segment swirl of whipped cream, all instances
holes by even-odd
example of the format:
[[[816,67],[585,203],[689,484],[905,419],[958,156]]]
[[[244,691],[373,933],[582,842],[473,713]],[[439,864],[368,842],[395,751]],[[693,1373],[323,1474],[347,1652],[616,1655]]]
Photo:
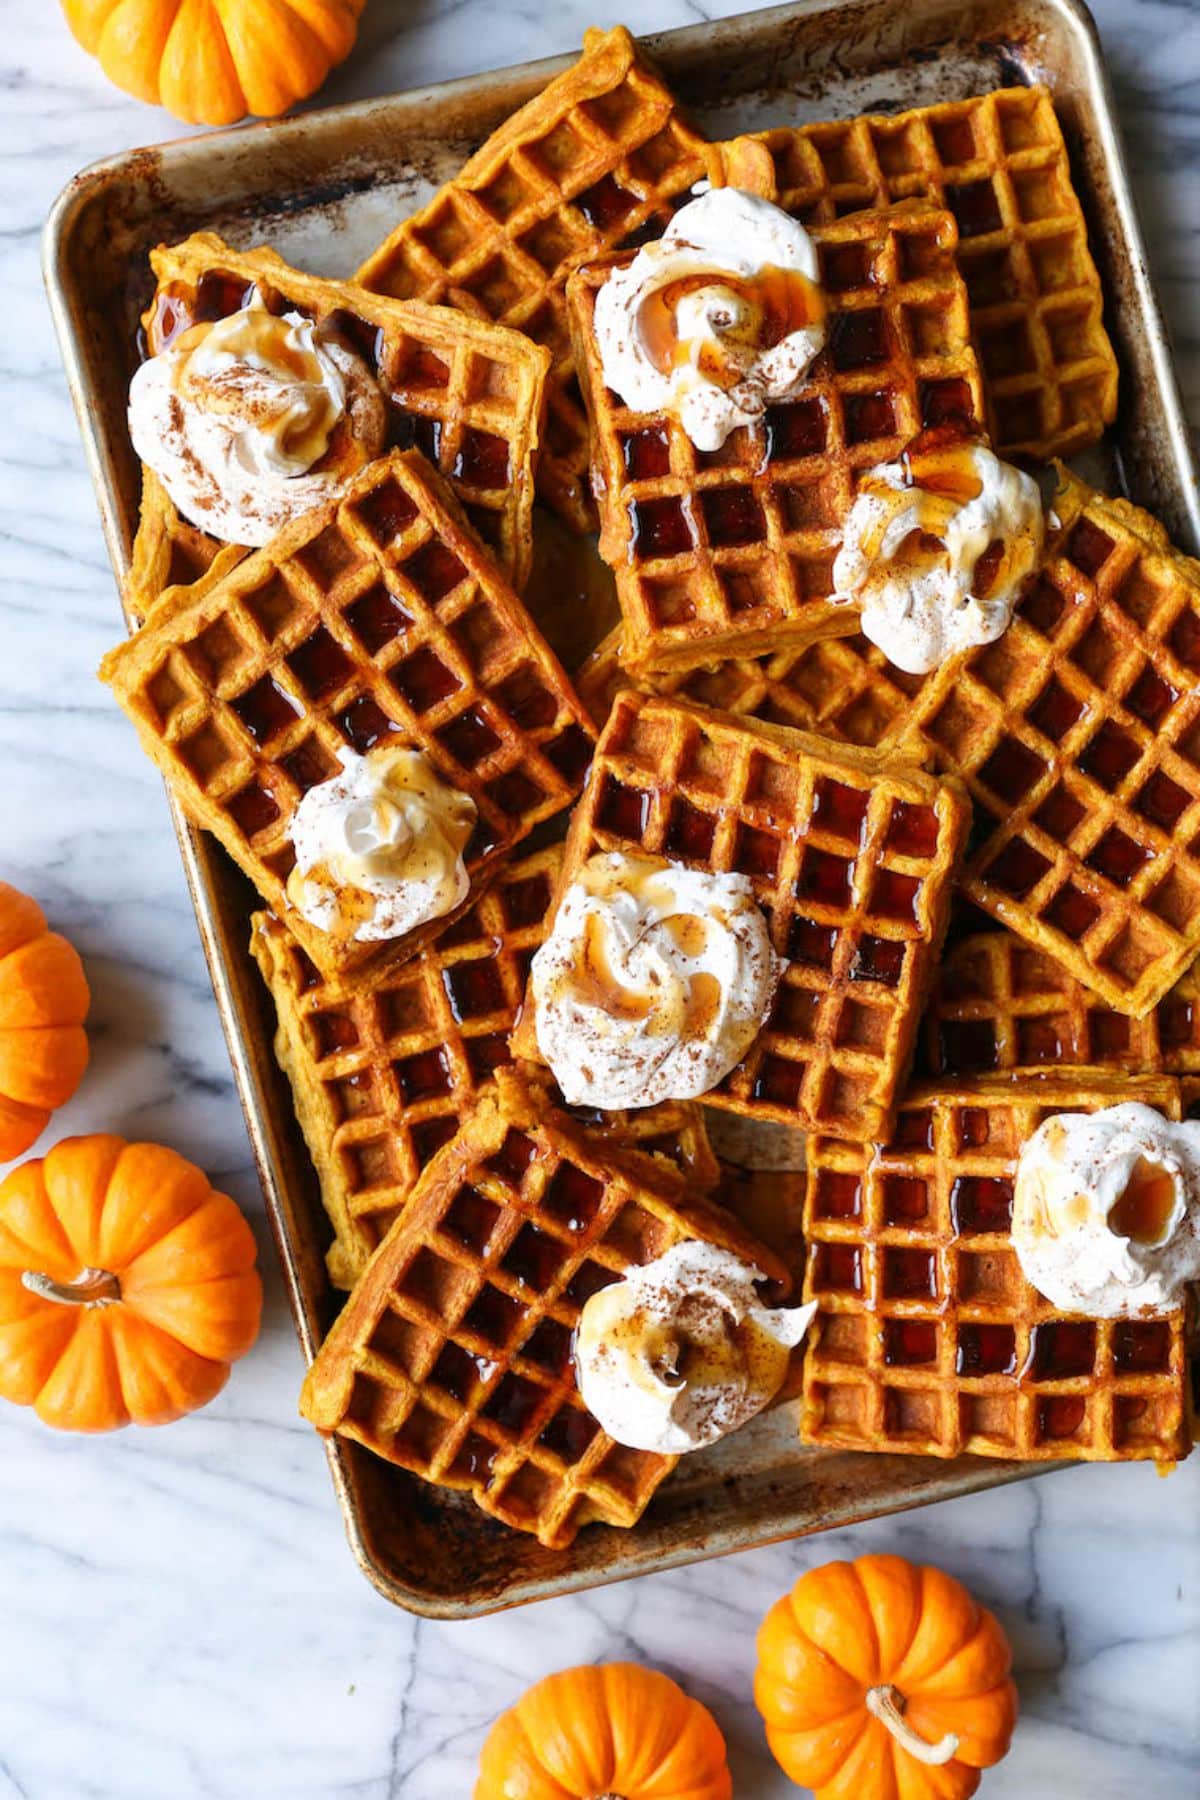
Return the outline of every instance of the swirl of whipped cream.
[[[1029,1282],[1055,1306],[1101,1319],[1171,1311],[1182,1303],[1186,1283],[1200,1279],[1200,1122],[1172,1123],[1144,1103],[1127,1102],[1089,1114],[1060,1114],[1047,1118],[1023,1147],[1018,1162],[1011,1233],[1018,1258]]]
[[[348,930],[357,941],[381,941],[401,936],[452,911],[466,898],[470,883],[462,855],[477,818],[473,800],[441,781],[422,751],[386,745],[361,756],[347,748],[340,751],[341,773],[306,791],[291,822],[290,833],[297,859],[287,885],[288,898],[307,922],[322,931]]]
[[[262,546],[289,521],[339,495],[354,474],[383,451],[387,412],[380,388],[364,360],[341,341],[295,312],[276,317],[259,302],[214,322],[197,324],[139,367],[131,383],[128,414],[130,434],[139,458],[157,473],[180,513],[219,540],[251,547]]]
[[[958,651],[996,640],[1007,628],[1023,584],[1041,560],[1044,534],[1043,510],[1037,482],[978,444],[960,444],[949,450],[911,454],[897,462],[878,465],[865,473],[843,527],[842,544],[833,566],[834,599],[861,607],[861,630],[899,668],[914,674],[928,673]],[[974,592],[986,568],[989,572],[983,597]]]
[[[531,981],[538,1046],[568,1103],[609,1109],[640,1108],[666,1099],[692,1099],[713,1089],[743,1056],[766,1020],[782,968],[747,877],[698,871],[666,860],[601,853],[589,858],[560,901],[550,934],[533,959]]]
[[[729,1251],[703,1241],[685,1240],[591,1296],[582,1310],[575,1342],[576,1383],[585,1406],[612,1439],[631,1448],[670,1455],[687,1453],[714,1442],[748,1422],[775,1397],[787,1376],[790,1351],[802,1341],[816,1308],[815,1302],[792,1310],[763,1307],[754,1284],[761,1273]]]
[[[732,431],[760,419],[768,404],[794,395],[825,339],[824,310],[815,245],[800,225],[772,203],[734,188],[710,190],[677,211],[661,239],[641,247],[632,263],[611,275],[597,295],[594,328],[606,383],[634,410],[675,412],[696,447],[709,453],[720,448]]]

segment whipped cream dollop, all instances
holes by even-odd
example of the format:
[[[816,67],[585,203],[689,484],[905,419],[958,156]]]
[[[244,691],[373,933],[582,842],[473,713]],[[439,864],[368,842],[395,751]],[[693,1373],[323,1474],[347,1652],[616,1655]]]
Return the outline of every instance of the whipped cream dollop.
[[[743,1056],[766,1020],[782,968],[771,944],[766,921],[745,875],[702,872],[662,859],[626,856],[614,852],[591,856],[562,898],[550,934],[533,959],[531,981],[538,1046],[568,1103],[609,1109],[641,1108],[666,1099],[693,1099],[713,1089]]]
[[[358,941],[381,941],[401,936],[452,911],[466,899],[470,882],[462,855],[477,818],[473,800],[441,781],[423,752],[405,747],[380,747],[362,756],[347,748],[340,751],[341,772],[304,793],[291,823],[290,833],[297,859],[287,884],[288,898],[305,920],[319,930],[347,932]]]
[[[611,275],[597,295],[593,324],[606,382],[633,411],[675,413],[697,449],[718,450],[733,430],[759,419],[768,404],[793,396],[825,340],[824,309],[815,246],[803,227],[772,203],[732,187],[707,191],[678,210],[661,238],[640,248],[632,263]]]
[[[816,1309],[814,1302],[792,1310],[763,1307],[755,1285],[762,1274],[731,1252],[702,1241],[688,1239],[589,1297],[582,1311],[574,1343],[577,1387],[585,1405],[609,1436],[629,1448],[674,1455],[700,1449],[744,1425],[775,1397],[787,1376],[790,1351],[801,1342]]]
[[[1171,1123],[1145,1104],[1128,1101],[1092,1114],[1059,1114],[1046,1120],[1023,1147],[1018,1162],[1011,1237],[1026,1278],[1052,1305],[1103,1319],[1169,1311],[1181,1305],[1186,1283],[1200,1279],[1200,1122]]]
[[[832,573],[836,600],[861,607],[861,630],[899,668],[914,674],[927,673],[961,650],[993,641],[1007,628],[1024,582],[1041,561],[1044,536],[1043,508],[1037,482],[978,443],[923,455],[914,452],[896,462],[878,465],[865,473],[844,524],[842,542]]]
[[[249,547],[262,546],[289,521],[338,496],[356,472],[383,451],[387,413],[381,390],[365,361],[345,344],[296,312],[275,316],[259,301],[217,321],[195,324],[136,370],[129,393],[129,430],[137,455],[158,475],[179,512],[214,538]]]

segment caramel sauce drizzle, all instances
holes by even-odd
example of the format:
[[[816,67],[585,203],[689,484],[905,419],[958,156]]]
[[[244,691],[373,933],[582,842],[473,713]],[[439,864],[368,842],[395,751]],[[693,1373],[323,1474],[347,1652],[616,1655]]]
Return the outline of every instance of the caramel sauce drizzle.
[[[701,270],[676,278],[649,292],[639,310],[639,329],[648,358],[662,375],[695,360],[704,376],[726,390],[745,375],[745,352],[761,353],[771,349],[792,333],[824,320],[826,309],[822,288],[801,272],[769,264],[751,278],[713,269]],[[696,341],[679,337],[678,306],[690,294],[707,290],[730,293],[745,309],[745,316],[735,319],[731,311],[729,329],[721,334],[721,343],[701,342],[697,356]]]

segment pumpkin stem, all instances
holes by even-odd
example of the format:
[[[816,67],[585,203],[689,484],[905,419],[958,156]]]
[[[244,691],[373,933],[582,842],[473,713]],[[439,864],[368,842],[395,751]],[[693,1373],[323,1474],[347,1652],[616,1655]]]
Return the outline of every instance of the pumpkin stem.
[[[939,1766],[951,1761],[959,1747],[959,1737],[953,1733],[948,1733],[936,1744],[930,1744],[919,1736],[904,1720],[903,1715],[906,1704],[905,1696],[891,1684],[871,1687],[866,1693],[865,1704],[868,1711],[883,1724],[895,1739],[911,1757],[925,1765]]]
[[[59,1304],[100,1307],[118,1303],[121,1298],[120,1284],[116,1275],[106,1270],[88,1267],[81,1270],[73,1283],[59,1283],[47,1274],[27,1270],[22,1273],[22,1285],[39,1298]]]

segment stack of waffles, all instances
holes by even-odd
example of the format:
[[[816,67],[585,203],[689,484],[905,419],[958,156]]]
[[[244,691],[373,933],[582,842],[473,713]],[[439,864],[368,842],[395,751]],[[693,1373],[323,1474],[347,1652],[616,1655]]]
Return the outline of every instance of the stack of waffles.
[[[863,477],[935,433],[962,431],[1029,465],[1096,445],[1116,412],[1116,367],[1065,145],[1048,91],[1019,88],[891,116],[772,129],[722,144],[704,139],[626,30],[589,33],[582,58],[535,96],[345,282],[319,279],[205,233],[156,252],[141,349],[155,357],[251,307],[306,322],[361,357],[385,400],[386,441],[327,498],[254,547],[222,540],[180,509],[149,465],[125,598],[134,631],[102,671],[191,821],[214,835],[259,892],[250,945],[277,1012],[276,1048],[329,1219],[329,1278],[349,1295],[304,1384],[309,1419],[558,1549],[590,1522],[632,1527],[678,1459],[617,1442],[583,1403],[573,1345],[589,1297],[682,1244],[708,1244],[753,1266],[764,1294],[812,1301],[815,1316],[784,1385],[804,1444],[946,1456],[1177,1460],[1191,1448],[1190,1310],[1105,1320],[1056,1309],[1026,1279],[1009,1232],[1021,1149],[1047,1118],[1139,1101],[1178,1124],[1200,1095],[1200,574],[1148,516],[1059,470],[1044,551],[1003,634],[917,675],[894,666],[835,588],[834,563]],[[584,871],[599,857],[740,880],[761,915],[780,976],[755,1037],[708,1091],[610,1111],[568,1103],[543,1052],[529,970]],[[823,296],[825,344],[793,391],[705,452],[672,410],[638,411],[609,385],[595,324],[599,297],[704,182],[768,200],[809,232]],[[474,809],[457,903],[387,942],[303,914],[296,902],[296,817],[346,760],[413,750]],[[539,629],[554,601],[527,586],[550,532],[598,529],[621,618],[547,634],[591,653],[565,670]]]

